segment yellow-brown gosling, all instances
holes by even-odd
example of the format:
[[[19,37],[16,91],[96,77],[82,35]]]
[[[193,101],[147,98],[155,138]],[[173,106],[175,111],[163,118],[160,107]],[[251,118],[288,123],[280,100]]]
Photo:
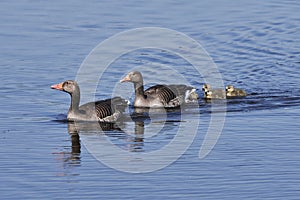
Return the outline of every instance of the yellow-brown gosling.
[[[210,85],[208,84],[204,84],[202,88],[202,89],[204,92],[204,98],[207,99],[225,99],[226,97],[226,93],[224,89],[211,89]]]
[[[227,85],[226,88],[226,97],[232,98],[235,97],[244,97],[248,94],[243,90],[238,88],[234,88],[234,86],[232,85]]]

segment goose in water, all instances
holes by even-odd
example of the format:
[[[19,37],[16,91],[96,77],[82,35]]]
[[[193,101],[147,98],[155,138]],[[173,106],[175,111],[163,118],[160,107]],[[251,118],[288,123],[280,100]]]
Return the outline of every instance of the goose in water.
[[[125,110],[127,106],[127,101],[119,97],[115,97],[111,99],[102,100],[94,102],[90,102],[79,106],[80,100],[80,90],[78,84],[72,80],[68,80],[61,83],[51,86],[51,88],[65,92],[70,94],[71,98],[71,104],[68,113],[67,117],[68,121],[88,121],[111,122],[116,122]]]
[[[204,84],[202,88],[202,89],[204,92],[204,98],[207,99],[225,99],[226,97],[226,93],[224,89],[211,89],[211,86],[208,84]]]
[[[182,85],[156,85],[151,87],[144,91],[143,79],[142,74],[137,71],[132,71],[127,74],[120,82],[131,82],[134,84],[135,94],[134,107],[158,107],[173,108],[189,102],[194,101],[198,99],[198,95],[195,88],[190,86]]]
[[[244,97],[248,94],[243,90],[238,88],[234,88],[234,86],[232,85],[227,85],[226,88],[226,95],[228,98],[232,97],[230,98],[237,97]]]

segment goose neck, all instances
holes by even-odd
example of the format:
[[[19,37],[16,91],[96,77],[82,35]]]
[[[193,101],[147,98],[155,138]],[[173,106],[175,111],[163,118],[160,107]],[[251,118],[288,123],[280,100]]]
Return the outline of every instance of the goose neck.
[[[76,89],[71,95],[70,93],[71,97],[71,106],[70,104],[69,112],[78,112],[79,108],[80,98],[80,93],[79,89]]]
[[[134,83],[135,91],[136,96],[144,96],[144,89],[143,82],[136,82],[138,83]]]

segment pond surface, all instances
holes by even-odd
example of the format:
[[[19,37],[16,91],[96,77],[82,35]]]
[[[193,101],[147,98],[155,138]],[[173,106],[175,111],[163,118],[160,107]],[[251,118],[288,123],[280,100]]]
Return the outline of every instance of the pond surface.
[[[180,199],[299,199],[300,193],[300,87],[299,71],[300,63],[300,37],[299,16],[300,3],[295,1],[207,1],[179,2],[167,1],[142,2],[136,0],[123,2],[95,1],[84,3],[80,1],[0,1],[1,78],[0,97],[0,157],[1,199]],[[98,126],[64,123],[70,100],[67,94],[51,90],[49,86],[69,79],[76,79],[80,66],[86,57],[99,43],[120,32],[141,27],[159,27],[171,29],[185,34],[201,44],[215,62],[225,84],[232,84],[247,91],[249,95],[243,99],[229,99],[222,103],[199,101],[180,110],[143,112],[130,117],[135,110],[131,107],[126,111],[124,122],[101,131]],[[101,78],[93,96],[97,99],[110,98],[114,88],[121,95],[132,100],[133,88],[131,84],[118,84],[119,80],[130,70],[137,69],[143,71],[146,85],[172,82],[175,78],[180,82],[185,81],[200,89],[206,78],[196,73],[187,61],[172,53],[154,49],[140,49],[121,56],[110,65]],[[172,149],[160,155],[158,160],[154,159],[149,164],[160,169],[144,173],[147,166],[142,164],[143,155],[151,155],[169,145],[183,127],[182,143],[187,142],[186,150],[174,159]],[[214,138],[215,144],[205,157],[198,157],[207,135],[213,115],[221,112],[225,117],[225,123],[220,122],[221,133]],[[122,151],[127,159],[109,151],[108,143]],[[103,143],[101,158],[92,153],[93,147]],[[166,76],[171,68],[178,70],[184,80],[172,75]],[[105,163],[106,159],[114,161],[120,168]],[[128,165],[132,167],[126,172],[119,169]],[[160,163],[171,160],[166,166],[159,168]],[[174,155],[178,151],[175,144]],[[183,47],[179,40],[178,47]]]

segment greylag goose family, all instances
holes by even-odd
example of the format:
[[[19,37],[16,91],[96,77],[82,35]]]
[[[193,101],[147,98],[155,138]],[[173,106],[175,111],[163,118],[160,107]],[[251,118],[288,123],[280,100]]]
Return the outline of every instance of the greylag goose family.
[[[194,87],[181,84],[163,85],[154,85],[145,90],[144,89],[142,73],[136,71],[131,71],[119,82],[132,82],[134,86],[135,96],[133,106],[137,108],[175,108],[187,103],[198,101],[198,95]],[[117,121],[121,117],[128,105],[128,101],[120,97],[115,97],[108,99],[91,102],[79,106],[80,102],[80,89],[77,83],[72,80],[68,80],[61,83],[51,86],[51,88],[65,92],[69,94],[71,98],[71,102],[67,116],[67,121],[89,121],[108,122],[112,123]],[[231,85],[227,85],[225,90],[223,89],[211,89],[210,84],[204,84],[202,88],[204,92],[204,99],[222,99],[239,97],[243,97],[247,95],[245,91],[241,89],[235,88]]]
[[[211,89],[210,85],[208,84],[204,84],[202,88],[202,89],[204,92],[204,98],[207,99],[218,99],[235,98],[244,97],[248,94],[243,90],[238,88],[233,88],[235,87],[231,85],[227,85],[225,89]]]

